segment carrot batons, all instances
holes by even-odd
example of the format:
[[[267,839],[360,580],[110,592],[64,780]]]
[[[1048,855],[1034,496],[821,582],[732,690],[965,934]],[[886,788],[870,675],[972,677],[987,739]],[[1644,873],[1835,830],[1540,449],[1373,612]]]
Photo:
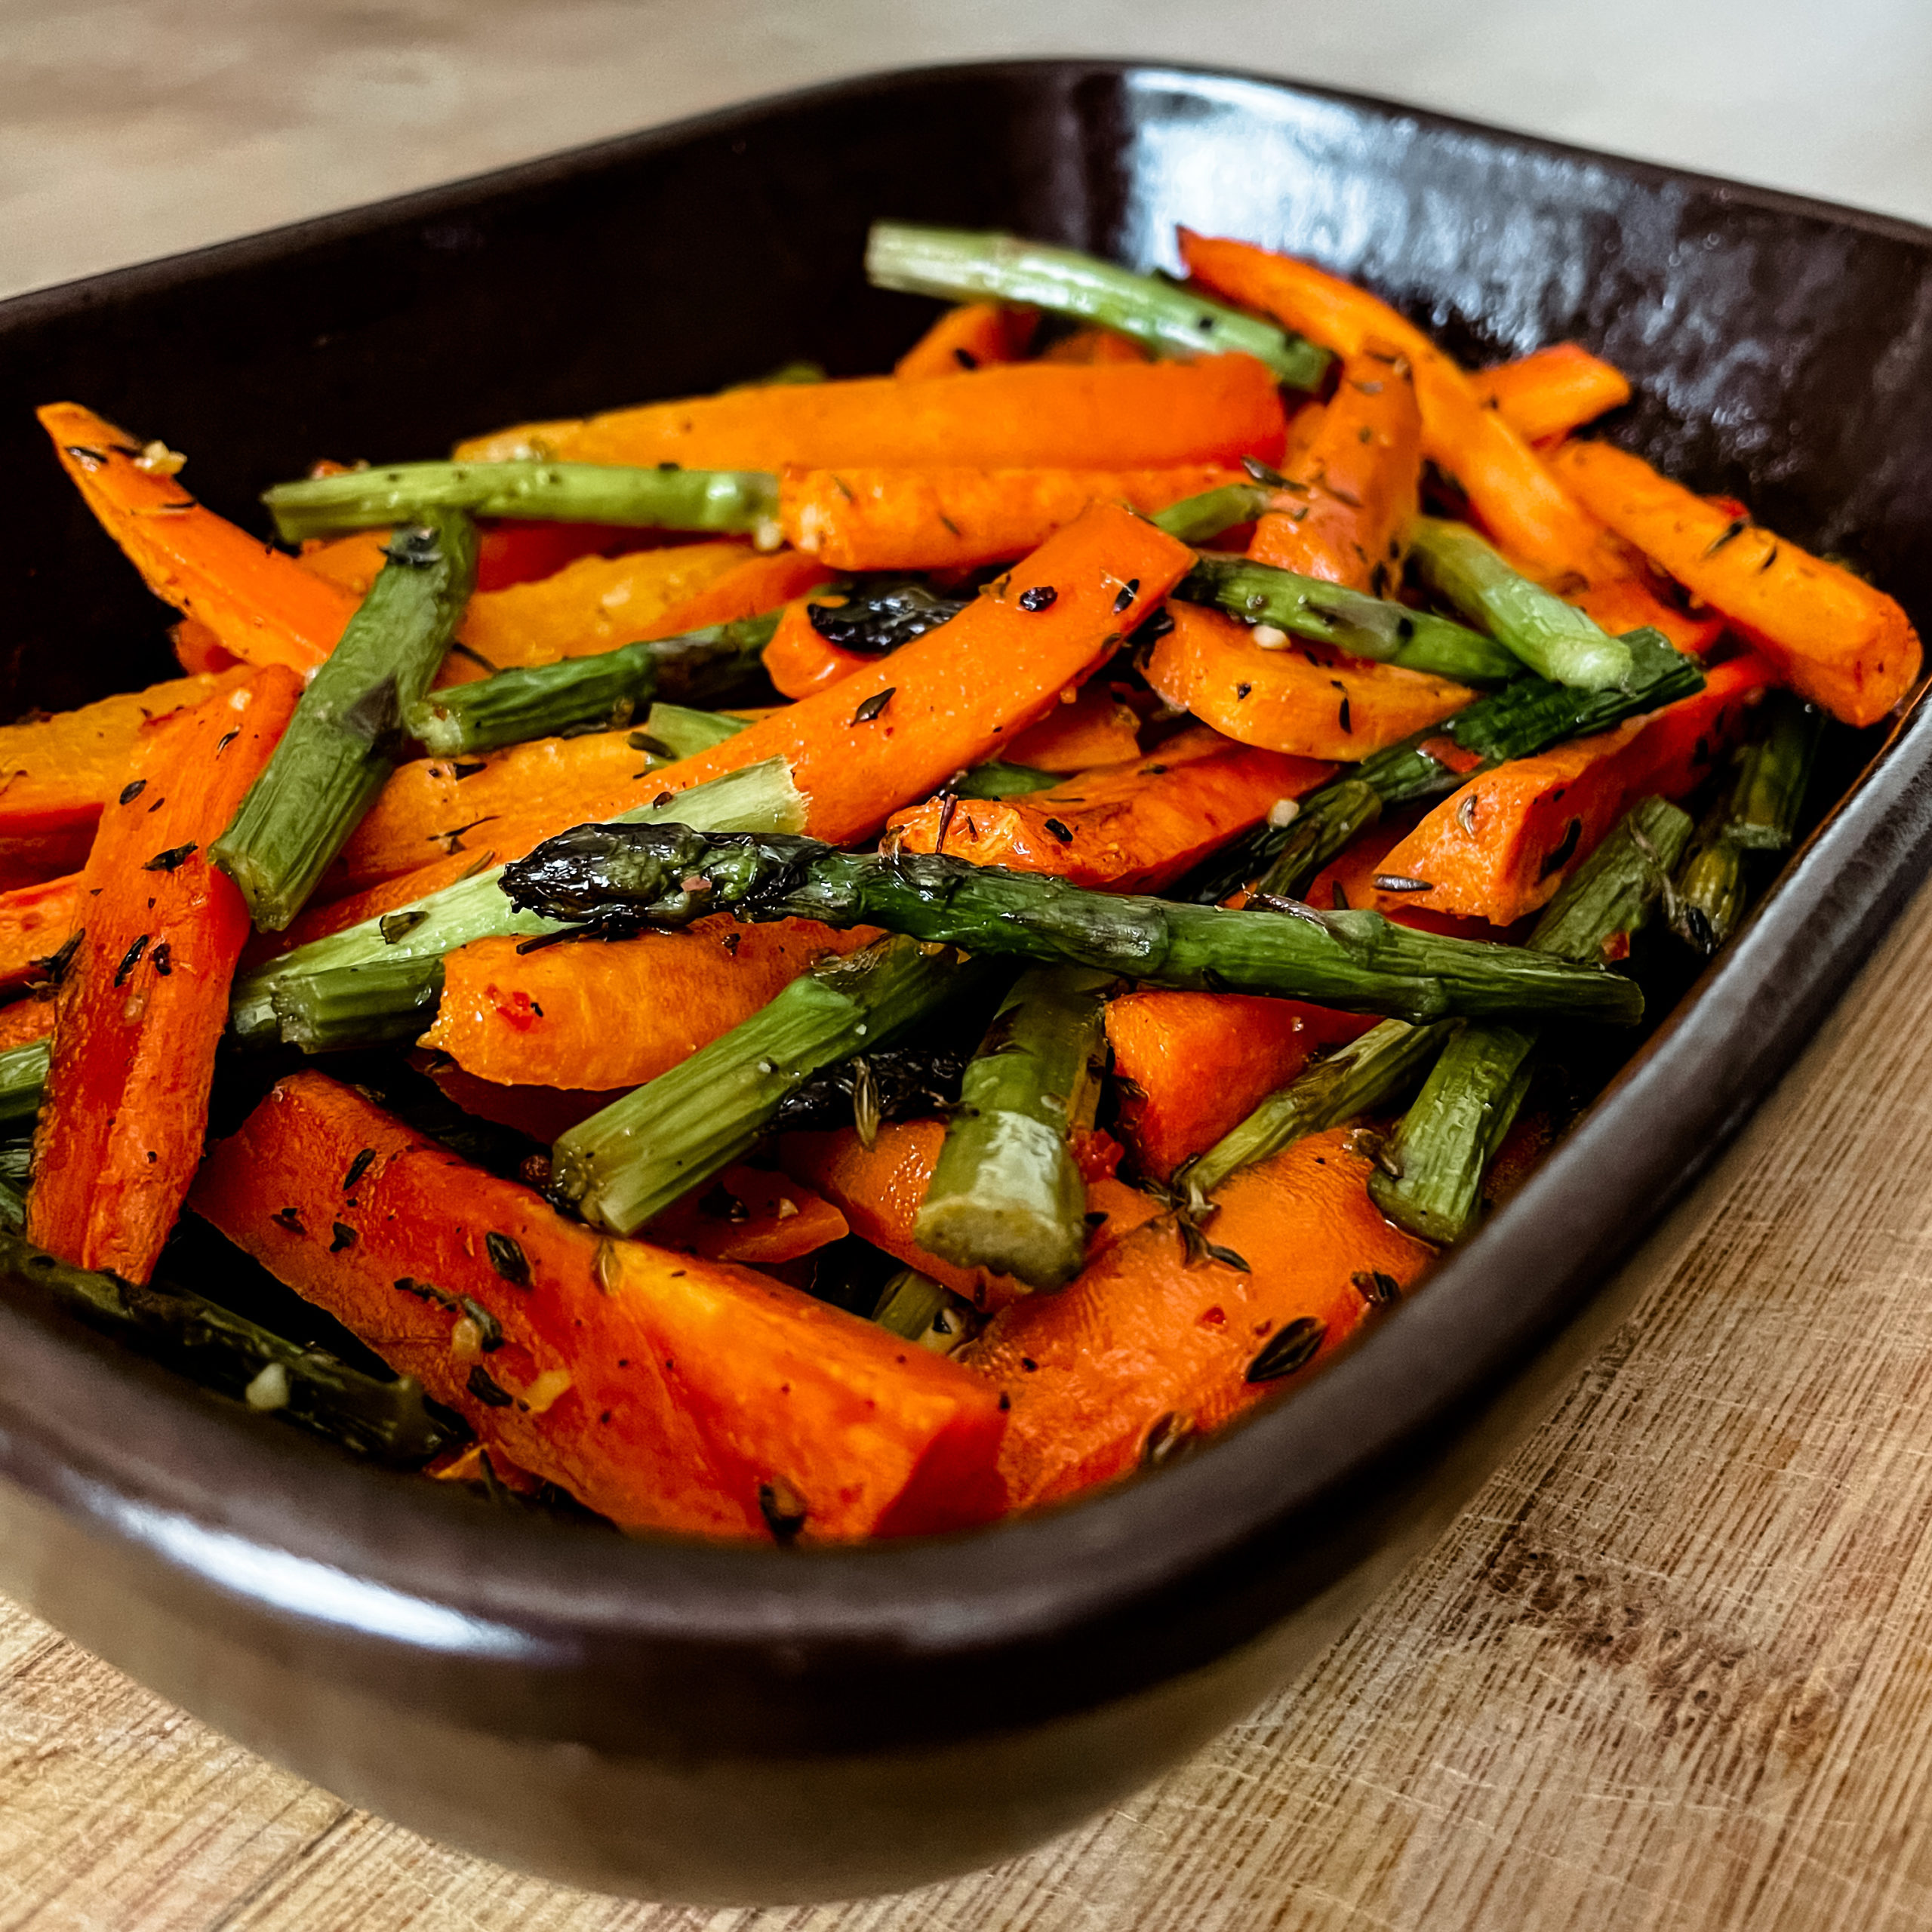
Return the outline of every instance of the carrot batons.
[[[514,940],[479,940],[448,955],[436,1021],[421,1044],[446,1052],[467,1072],[491,1081],[605,1089],[635,1087],[656,1077],[750,1017],[822,955],[854,952],[878,936],[869,928],[836,931],[802,919],[740,927],[722,916],[681,932],[650,933],[604,944],[549,947],[519,955]]]
[[[1278,801],[1300,797],[1333,775],[1334,766],[1235,744],[1204,727],[1195,727],[1168,740],[1146,757],[1073,776],[1048,790],[998,800],[956,800],[944,795],[894,817],[888,828],[905,851],[947,855],[1011,870],[1052,874],[1085,888],[1158,892],[1223,844],[1260,822]]]
[[[1346,1129],[1299,1140],[1266,1161],[1240,1172],[1220,1191],[1209,1240],[1244,1258],[1248,1272],[1209,1256],[1193,1262],[1172,1217],[1152,1221],[1107,1247],[1060,1294],[1029,1297],[1004,1309],[959,1358],[1000,1387],[1012,1404],[1001,1466],[1014,1506],[1035,1506],[1123,1475],[1177,1448],[1190,1435],[1215,1429],[1338,1346],[1363,1323],[1380,1298],[1416,1278],[1432,1251],[1386,1222],[1366,1193],[1370,1166]]]
[[[194,1194],[195,1209],[291,1287],[334,1313],[394,1367],[466,1417],[485,1444],[626,1527],[737,1537],[826,1540],[949,1530],[989,1519],[1001,1503],[993,1466],[1003,1422],[992,1389],[949,1362],[754,1272],[598,1233],[560,1217],[532,1191],[477,1169],[406,1128],[352,1089],[309,1072],[284,1081],[208,1161]]]
[[[1417,508],[1421,465],[1421,419],[1410,360],[1398,348],[1371,337],[1360,354],[1345,354],[1334,395],[1306,448],[1297,454],[1275,509],[1259,519],[1247,554],[1265,562],[1381,596],[1400,577],[1404,533]]]
[[[1630,399],[1632,386],[1621,372],[1575,343],[1560,343],[1471,376],[1476,399],[1485,407],[1497,411],[1524,438],[1533,443],[1561,436]]]
[[[645,465],[669,461],[699,469],[828,469],[849,464],[885,466],[1070,467],[1113,470],[1236,461],[1249,454],[1272,462],[1281,452],[1284,418],[1272,375],[1255,358],[1232,353],[1192,361],[1082,366],[1023,363],[926,379],[913,388],[891,377],[747,389],[620,411],[577,422],[523,425],[458,446],[458,459],[481,461],[536,453],[555,460]]]
[[[0,728],[0,866],[15,866],[31,877],[45,862],[70,853],[69,871],[84,861],[103,809],[130,779],[130,764],[145,724],[245,683],[250,673],[235,669],[218,676],[205,675],[170,681],[136,692],[118,694],[75,709]]]
[[[392,532],[387,528],[358,531],[342,537],[305,540],[300,546],[298,561],[303,568],[347,592],[358,601],[367,595],[387,560],[387,550]]]
[[[808,832],[835,844],[870,836],[897,807],[935,792],[955,773],[995,755],[1050,711],[1063,690],[1081,685],[1192,566],[1193,552],[1118,506],[1096,503],[952,620],[812,697],[774,712],[744,731],[617,793],[585,795],[573,807],[502,820],[491,834],[500,860],[519,857],[554,832],[648,802],[663,789],[678,790],[777,755],[786,758],[808,803]]]
[[[35,1177],[28,1194],[26,1234],[36,1244],[80,1267],[109,1269],[137,1284],[147,1280],[200,1159],[215,1051],[226,1024],[230,978],[251,923],[239,892],[205,857],[272,754],[300,695],[300,678],[285,666],[269,666],[245,685],[162,720],[135,750],[125,788],[106,812],[78,891],[81,940],[65,967],[55,1004],[54,1053],[35,1137]]]
[[[283,663],[304,671],[319,664],[333,648],[358,600],[193,500],[174,472],[180,466],[158,445],[152,458],[134,438],[78,405],[57,402],[35,412],[54,444],[63,466],[91,509],[158,597],[207,626],[235,657],[252,664]]]
[[[1269,651],[1255,643],[1251,629],[1218,612],[1177,601],[1168,606],[1174,627],[1157,641],[1146,668],[1148,682],[1169,706],[1192,712],[1225,736],[1251,745],[1297,755],[1354,762],[1447,717],[1472,700],[1476,693],[1451,681],[1396,666],[1340,657],[1324,648],[1294,644]]]
[[[912,1231],[944,1139],[945,1124],[937,1119],[916,1118],[880,1124],[870,1147],[851,1129],[786,1134],[779,1143],[781,1162],[787,1173],[820,1193],[843,1214],[852,1232],[906,1266],[919,1269],[980,1309],[998,1309],[1030,1291],[1009,1277],[963,1266],[930,1254],[916,1244]],[[1103,1135],[1076,1138],[1075,1157],[1086,1176],[1090,1257],[1161,1211],[1155,1198],[1115,1179],[1107,1168],[1119,1155]],[[1083,1157],[1098,1146],[1107,1149],[1107,1158],[1097,1163]]]
[[[1207,1149],[1241,1121],[1268,1094],[1292,1081],[1316,1051],[1351,1041],[1369,1029],[1374,1020],[1294,1001],[1246,995],[1153,990],[1130,992],[1109,1002],[1106,1024],[1121,1096],[1117,1131],[1145,1177],[1165,1182],[1183,1161]]]
[[[975,302],[958,306],[943,312],[917,343],[897,361],[894,373],[901,380],[953,375],[964,371],[1016,361],[1025,354],[1038,319],[1035,312],[993,302]]]
[[[1091,325],[1079,327],[1050,344],[1037,358],[1046,364],[1088,366],[1111,364],[1145,364],[1154,359],[1146,349],[1131,338],[1103,326]]]
[[[617,558],[584,557],[543,579],[472,596],[457,635],[460,642],[498,669],[543,664],[611,649],[650,635],[672,634],[678,626],[665,620],[753,555],[746,543],[721,540],[626,554]],[[485,675],[457,655],[445,682]]]
[[[1149,516],[1196,494],[1244,478],[1220,463],[1174,468],[1115,472],[1072,469],[860,468],[787,470],[782,480],[780,521],[786,537],[798,549],[841,571],[934,570],[970,568],[1016,558],[1033,549],[1095,500],[1121,502]]]
[[[0,1008],[0,1051],[47,1037],[51,1032],[54,1010],[51,999],[30,996],[18,998]]]
[[[78,875],[71,875],[0,893],[0,990],[13,990],[43,973],[44,962],[59,949],[72,928],[80,899],[81,878]]]
[[[1635,801],[1651,794],[1681,798],[1718,763],[1740,731],[1745,711],[1772,680],[1771,668],[1761,658],[1746,655],[1712,668],[1703,691],[1644,717],[1479,774],[1435,808],[1389,854],[1380,877],[1426,881],[1428,888],[1380,891],[1382,903],[1463,915],[1505,926],[1548,903],[1568,873]]]
[[[845,1236],[850,1231],[845,1217],[836,1208],[800,1182],[766,1170],[734,1164],[657,1217],[651,1224],[651,1239],[659,1245],[700,1255],[708,1260],[756,1266],[774,1266],[797,1260]]]
[[[1424,334],[1373,294],[1309,264],[1235,241],[1208,238],[1182,229],[1181,252],[1192,273],[1211,291],[1261,310],[1345,355],[1360,355],[1378,337],[1401,349],[1411,361],[1422,418],[1423,452],[1457,478],[1491,534],[1527,573],[1571,598],[1614,632],[1651,623],[1684,648],[1709,641],[1706,633],[1650,594],[1604,528],[1567,492],[1500,411],[1484,407],[1469,377]]]
[[[1889,712],[1918,677],[1922,656],[1918,636],[1898,603],[1859,578],[1754,525],[1742,528],[1726,506],[1708,501],[1658,474],[1641,458],[1604,443],[1568,445],[1552,459],[1559,475],[1613,529],[1731,623],[1771,661],[1785,681],[1837,717],[1856,726],[1872,724]]]
[[[1006,761],[1045,771],[1070,774],[1132,759],[1139,755],[1140,718],[1131,706],[1121,702],[1107,680],[1098,678],[1081,687],[1069,703],[1067,693],[1062,692],[1060,702],[1005,746],[1001,756]]]
[[[807,697],[878,660],[877,652],[861,652],[835,645],[820,635],[811,623],[810,612],[814,599],[806,595],[787,602],[761,656],[766,674],[781,694],[793,701]]]

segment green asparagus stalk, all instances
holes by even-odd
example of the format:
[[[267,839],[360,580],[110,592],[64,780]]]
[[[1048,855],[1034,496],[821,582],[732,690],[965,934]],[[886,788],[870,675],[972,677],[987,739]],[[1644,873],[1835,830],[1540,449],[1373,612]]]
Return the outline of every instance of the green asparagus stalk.
[[[111,1275],[69,1266],[11,1233],[0,1232],[0,1275],[38,1287],[66,1311],[223,1394],[283,1418],[374,1460],[397,1467],[414,1467],[463,1439],[460,1424],[445,1423],[426,1406],[420,1386],[411,1378],[383,1380],[350,1367],[323,1350],[298,1346],[189,1290],[174,1286],[134,1286]]]
[[[1671,927],[1680,938],[1708,957],[1730,937],[1746,909],[1750,854],[1786,850],[1794,838],[1823,720],[1821,712],[1789,693],[1777,693],[1767,702],[1763,734],[1740,754],[1736,779],[1728,794],[1713,804],[1686,854],[1666,903]]]
[[[648,927],[677,928],[712,912],[755,921],[800,915],[841,928],[866,924],[974,952],[1081,966],[1159,986],[1273,994],[1414,1020],[1542,1011],[1626,1024],[1641,1017],[1642,998],[1635,985],[1613,974],[1515,948],[1441,937],[1394,924],[1374,912],[1221,909],[1086,890],[1051,875],[1011,872],[941,855],[847,854],[807,838],[706,834],[678,826],[583,826],[554,838],[503,872],[503,889],[518,907],[611,937]]]
[[[51,1038],[41,1038],[0,1052],[0,1128],[31,1124],[36,1115],[51,1060]],[[47,1010],[50,1035],[53,1014],[51,1005]]]
[[[750,720],[728,714],[666,703],[654,703],[641,730],[631,740],[634,748],[672,761],[699,755],[749,728]]]
[[[952,301],[992,300],[1100,325],[1131,337],[1155,355],[1172,357],[1238,349],[1261,360],[1283,384],[1309,392],[1320,387],[1333,358],[1329,352],[1271,321],[1244,313],[1154,276],[1137,274],[1072,250],[1023,242],[1010,235],[879,220],[872,228],[866,256],[866,272],[873,285]]]
[[[569,1130],[553,1148],[552,1191],[591,1222],[620,1235],[632,1235],[672,1202],[749,1150],[764,1134],[785,1097],[822,1069],[889,1041],[982,974],[983,969],[951,951],[902,940],[884,940],[860,952],[821,961],[792,983],[757,1014],[666,1072]]]
[[[1151,518],[1158,527],[1190,547],[1206,544],[1230,528],[1257,519],[1269,509],[1274,493],[1257,484],[1232,484],[1217,487],[1173,504]]]
[[[1284,835],[1277,856],[1254,888],[1265,897],[1299,898],[1315,874],[1343,851],[1358,835],[1379,820],[1383,806],[1383,795],[1371,783],[1358,777],[1335,780],[1300,802],[1300,810],[1279,830]]]
[[[1518,675],[1522,667],[1510,650],[1459,623],[1245,557],[1202,555],[1174,593],[1188,601],[1216,606],[1232,615],[1343,650],[1355,655],[1475,685],[1501,684]]]
[[[1479,1211],[1482,1180],[1527,1090],[1540,1032],[1532,1026],[1491,1024],[1466,1027],[1445,1048],[1385,1154],[1385,1168],[1370,1177],[1371,1196],[1390,1220],[1421,1238],[1441,1244],[1463,1238]],[[1629,937],[1642,925],[1691,834],[1691,820],[1677,807],[1654,797],[1635,807],[1558,893],[1531,936],[1530,949],[1579,962],[1626,955]]]
[[[330,656],[310,681],[270,761],[244,798],[232,822],[210,849],[210,857],[240,888],[259,930],[280,931],[294,919],[393,769],[405,746],[404,719],[440,666],[474,582],[476,549],[474,528],[461,512],[438,511],[392,537],[383,568]]]
[[[1533,670],[1554,682],[1595,691],[1628,683],[1634,672],[1628,646],[1604,630],[1584,612],[1514,571],[1487,543],[1464,525],[1418,516],[1411,525],[1409,553],[1412,567],[1424,584],[1489,632]]]
[[[561,930],[556,924],[515,909],[500,888],[501,867],[491,869],[375,918],[299,947],[237,978],[231,1000],[230,1026],[243,1042],[263,1045],[279,1037],[310,1051],[392,1040],[423,1028],[441,995],[443,956],[460,946],[485,937],[537,938]],[[803,801],[783,761],[774,758],[691,788],[666,805],[641,808],[623,822],[655,823],[674,810],[682,823],[699,820],[720,831],[793,830],[803,823]]]
[[[658,696],[702,700],[726,698],[762,672],[761,654],[780,620],[774,611],[659,640],[646,641],[546,665],[515,669],[421,696],[404,711],[403,724],[432,755],[447,757],[598,725],[628,722],[637,706]]]
[[[1235,1171],[1269,1158],[1294,1141],[1388,1105],[1416,1079],[1462,1023],[1448,1020],[1420,1026],[1391,1019],[1304,1070],[1294,1081],[1266,1097],[1252,1112],[1210,1149],[1184,1164],[1174,1177],[1177,1189],[1183,1190],[1190,1211],[1199,1216],[1211,1205],[1211,1198]]]
[[[973,1331],[974,1314],[969,1304],[930,1277],[908,1267],[891,1278],[881,1292],[871,1319],[891,1333],[937,1354],[951,1354]]]
[[[992,761],[971,768],[949,787],[956,796],[967,799],[990,799],[1018,795],[1051,789],[1065,782],[1066,775],[1014,764]]]
[[[462,511],[475,516],[580,521],[697,532],[751,533],[776,525],[778,479],[768,473],[525,461],[478,463],[431,461],[409,463],[276,485],[262,495],[283,540],[291,543],[372,528],[423,521],[435,510]]]
[[[1109,974],[1076,968],[1051,968],[1023,973],[1002,1004],[962,1078],[960,1109],[952,1115],[914,1228],[916,1241],[928,1251],[965,1267],[984,1267],[1039,1290],[1056,1290],[1080,1271],[1086,1243],[1085,1183],[1070,1151],[1070,1131],[1091,1123],[1106,1036],[1103,992],[1113,983]]]
[[[1294,897],[1340,846],[1324,846],[1319,835],[1335,818],[1329,795],[1351,780],[1372,786],[1386,809],[1448,795],[1474,775],[1693,695],[1703,686],[1703,672],[1695,660],[1677,651],[1660,632],[1641,629],[1621,640],[1632,654],[1635,672],[1628,686],[1592,692],[1527,675],[1474,702],[1443,721],[1370,756],[1343,779],[1301,801],[1298,816],[1281,826],[1263,826],[1230,846],[1177,889],[1195,903],[1217,903],[1246,883],[1266,875],[1269,892]]]

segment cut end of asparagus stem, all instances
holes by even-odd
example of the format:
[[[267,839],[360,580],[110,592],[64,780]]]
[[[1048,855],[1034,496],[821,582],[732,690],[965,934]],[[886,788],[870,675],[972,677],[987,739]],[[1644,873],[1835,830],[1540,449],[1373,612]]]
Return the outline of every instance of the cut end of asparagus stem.
[[[414,462],[277,485],[263,494],[282,540],[290,543],[419,520],[438,510],[459,510],[478,516],[535,520],[559,520],[721,534],[749,534],[777,516],[778,480],[768,473],[512,460],[500,463]]]
[[[1210,300],[1171,281],[1134,272],[1072,250],[1026,242],[1008,235],[879,220],[871,229],[866,257],[866,272],[875,285],[955,301],[989,300],[1027,306],[1114,329],[1158,355],[1187,356],[1238,349],[1262,361],[1282,383],[1306,391],[1319,387],[1333,359],[1329,352],[1271,321]]]
[[[1257,484],[1223,485],[1174,503],[1151,519],[1161,530],[1192,547],[1207,544],[1231,528],[1255,521],[1267,512],[1272,500],[1272,491]]]
[[[757,1014],[666,1072],[569,1130],[553,1149],[552,1192],[592,1223],[620,1235],[632,1235],[673,1201],[748,1150],[765,1133],[783,1099],[823,1068],[881,1045],[960,989],[980,970],[952,952],[889,939],[857,953],[822,962],[792,983]]]
[[[1489,633],[1542,677],[1586,691],[1626,687],[1635,672],[1629,646],[1605,632],[1585,613],[1515,571],[1495,550],[1466,526],[1420,516],[1411,525],[1409,553],[1411,567],[1423,583]]]

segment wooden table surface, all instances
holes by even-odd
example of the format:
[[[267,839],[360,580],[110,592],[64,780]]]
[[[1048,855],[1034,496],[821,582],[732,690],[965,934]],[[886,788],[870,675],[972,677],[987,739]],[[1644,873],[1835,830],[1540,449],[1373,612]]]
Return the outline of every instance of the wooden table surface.
[[[420,1840],[254,1758],[0,1601],[0,1932],[1251,1932],[1251,1928],[1907,1929],[1932,1920],[1932,1196],[1916,1165],[1932,1130],[1932,893],[1921,896],[1835,1020],[1652,1257],[1632,1318],[1441,1541],[1293,1688],[1135,1801],[1016,1863],[900,1899],[813,1912],[691,1912],[572,1894]],[[1932,13],[1918,0],[1764,0],[1740,38],[1729,8],[1692,0],[1629,0],[1615,15],[1520,0],[1462,8],[1451,39],[1433,0],[1377,0],[1324,11],[1228,0],[1210,24],[1149,0],[941,8],[840,0],[796,10],[734,0],[678,10],[604,0],[423,0],[289,8],[277,0],[0,0],[0,290],[32,285],[854,66],[996,52],[1137,50],[1304,74],[1617,147],[1932,217],[1932,126],[1920,111],[1932,58]]]

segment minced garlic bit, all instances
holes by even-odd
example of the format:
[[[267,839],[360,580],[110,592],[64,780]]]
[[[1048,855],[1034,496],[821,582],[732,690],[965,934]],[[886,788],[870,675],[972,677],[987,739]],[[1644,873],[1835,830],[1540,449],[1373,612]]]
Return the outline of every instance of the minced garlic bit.
[[[450,1337],[450,1353],[458,1361],[480,1361],[483,1353],[481,1332],[477,1323],[470,1316],[461,1316],[453,1325]]]
[[[1251,631],[1251,641],[1259,648],[1272,651],[1287,648],[1291,640],[1287,633],[1278,627],[1270,624],[1256,624]]]
[[[755,549],[760,552],[775,552],[783,546],[784,540],[783,529],[776,518],[767,518],[759,521],[752,531],[752,541]]]
[[[543,1414],[571,1389],[574,1380],[570,1372],[560,1367],[543,1371],[523,1392],[520,1398],[532,1414]]]
[[[245,1389],[245,1399],[250,1408],[267,1413],[288,1406],[291,1395],[286,1368],[279,1362],[271,1362],[258,1372]]]
[[[171,449],[165,443],[158,439],[149,441],[134,460],[134,466],[148,473],[165,477],[174,477],[184,466],[186,459],[183,454]]]
[[[1272,828],[1281,829],[1291,824],[1299,815],[1300,806],[1295,798],[1284,798],[1277,800],[1269,809],[1266,823]]]

